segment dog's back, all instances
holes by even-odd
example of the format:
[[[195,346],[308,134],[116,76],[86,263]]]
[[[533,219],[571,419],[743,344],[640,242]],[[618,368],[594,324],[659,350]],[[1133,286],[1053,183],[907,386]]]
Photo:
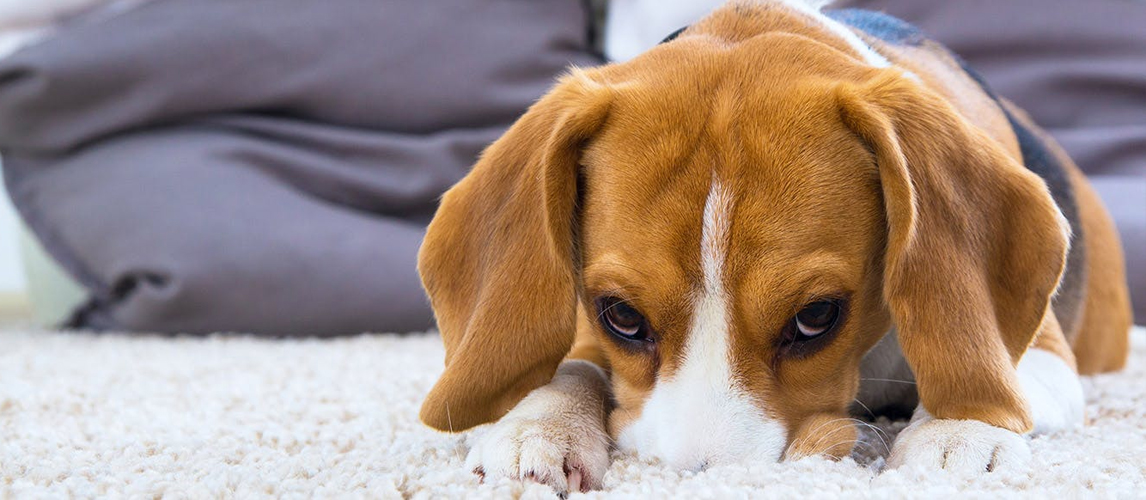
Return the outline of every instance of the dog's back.
[[[1082,173],[1057,142],[1011,102],[995,94],[985,80],[956,55],[909,23],[883,13],[857,9],[825,10],[827,16],[857,31],[866,42],[897,65],[909,69],[927,84],[944,95],[968,120],[984,129],[1027,167],[1045,181],[1053,198],[1072,228],[1071,244],[1061,284],[1053,303],[1053,310],[1067,342],[1074,352],[1081,374],[1121,369],[1129,352],[1128,333],[1132,320],[1122,252],[1113,223]],[[1036,339],[1035,344],[1054,349],[1054,339]]]

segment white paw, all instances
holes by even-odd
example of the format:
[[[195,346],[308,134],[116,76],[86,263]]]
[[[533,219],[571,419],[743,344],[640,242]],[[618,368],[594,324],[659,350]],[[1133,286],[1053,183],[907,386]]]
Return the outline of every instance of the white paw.
[[[551,384],[534,391],[505,416],[477,437],[466,458],[466,466],[482,477],[484,481],[495,481],[502,478],[533,481],[550,486],[559,494],[598,489],[609,464],[609,442],[604,423],[603,399],[593,397],[592,391],[572,390],[559,384]]]
[[[1023,356],[1017,367],[1017,375],[1027,401],[1034,426],[1032,434],[1042,434],[1075,428],[1085,423],[1085,400],[1078,374],[1058,356],[1045,350],[1031,347]]]
[[[895,442],[887,466],[894,469],[905,466],[937,470],[941,469],[958,473],[977,473],[997,471],[1011,471],[1024,468],[1030,459],[1030,449],[1024,438],[1017,433],[975,420],[934,419],[928,415],[915,421],[901,432]]]

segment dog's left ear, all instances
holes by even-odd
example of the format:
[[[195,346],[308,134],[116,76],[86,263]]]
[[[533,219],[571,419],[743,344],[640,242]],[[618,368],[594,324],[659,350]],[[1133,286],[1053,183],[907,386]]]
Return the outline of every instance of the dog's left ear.
[[[530,108],[502,137],[487,148],[469,174],[446,193],[427,231],[419,257],[419,271],[433,307],[445,347],[445,371],[424,402],[419,416],[426,424],[442,430],[459,431],[500,418],[533,389],[548,382],[573,344],[579,271],[575,246],[577,189],[581,149],[603,123],[611,103],[609,87],[595,81],[589,73],[576,70]]]
[[[959,114],[945,99],[895,70],[882,70],[864,84],[843,84],[836,90],[844,123],[870,148],[877,164],[886,212],[887,232],[883,292],[895,322],[902,350],[915,374],[923,407],[937,418],[975,419],[1020,433],[1028,431],[1032,423],[1013,368],[1043,324],[1064,268],[1070,227],[1055,204],[1044,182],[1007,153],[1001,145]]]

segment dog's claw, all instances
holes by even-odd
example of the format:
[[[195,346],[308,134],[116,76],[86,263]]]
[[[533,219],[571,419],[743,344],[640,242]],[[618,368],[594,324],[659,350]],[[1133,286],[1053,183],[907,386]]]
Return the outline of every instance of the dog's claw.
[[[599,487],[608,465],[608,440],[602,425],[598,427],[587,426],[582,422],[571,425],[569,421],[550,417],[517,418],[510,416],[495,424],[479,437],[470,451],[467,461],[474,473],[484,480],[494,481],[503,478],[535,482],[552,487],[559,494],[570,492],[585,492]]]
[[[967,474],[1019,469],[1026,465],[1030,459],[1029,447],[1023,438],[1014,432],[974,420],[952,420],[932,419],[928,417],[913,423],[899,435],[888,459],[888,466],[893,469],[908,466],[930,470],[946,470],[952,472]]]
[[[531,481],[547,485],[559,494],[588,491],[599,487],[609,464],[609,439],[605,426],[605,412],[601,396],[604,376],[600,369],[585,362],[565,362],[550,385],[535,390],[500,420],[475,437],[466,460],[466,465],[493,482],[502,478]]]
[[[582,486],[582,471],[578,468],[573,468],[567,473],[568,491],[575,491],[584,492],[588,490]]]

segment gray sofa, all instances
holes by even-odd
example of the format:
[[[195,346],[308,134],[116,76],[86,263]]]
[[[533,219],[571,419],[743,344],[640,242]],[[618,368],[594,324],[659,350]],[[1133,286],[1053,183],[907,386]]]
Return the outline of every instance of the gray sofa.
[[[588,3],[580,0],[433,2],[414,0],[239,0],[233,1],[153,0],[129,12],[96,23],[77,20],[48,40],[0,60],[0,151],[10,195],[38,241],[84,293],[77,295],[57,279],[32,284],[38,301],[69,327],[184,332],[239,331],[273,335],[328,335],[425,329],[433,321],[414,269],[416,251],[439,194],[464,174],[482,147],[499,135],[569,64],[596,65]],[[1146,32],[1146,3],[1123,0],[990,2],[984,1],[845,0],[837,6],[883,10],[916,24],[966,58],[1000,94],[1015,100],[1056,136],[1088,174],[1111,209],[1123,237],[1138,319],[1146,318]]]

